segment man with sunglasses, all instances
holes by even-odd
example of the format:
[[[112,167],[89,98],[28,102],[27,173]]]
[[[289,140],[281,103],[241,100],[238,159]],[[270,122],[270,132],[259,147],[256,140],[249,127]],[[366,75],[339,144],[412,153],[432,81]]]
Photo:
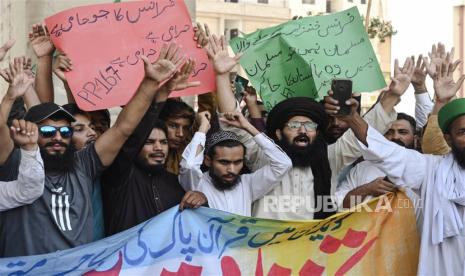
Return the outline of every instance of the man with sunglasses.
[[[0,257],[7,257],[42,254],[74,247],[93,241],[93,212],[91,202],[91,197],[96,179],[105,168],[111,164],[127,139],[132,133],[154,100],[158,102],[165,101],[168,96],[166,92],[157,93],[160,83],[172,78],[178,67],[183,61],[179,54],[179,48],[176,44],[172,43],[162,47],[158,60],[152,65],[145,56],[141,57],[144,67],[145,75],[134,96],[119,115],[114,125],[92,144],[77,152],[71,142],[72,132],[71,123],[76,119],[61,107],[53,103],[45,103],[32,107],[26,115],[26,119],[38,124],[39,130],[38,144],[44,161],[45,173],[45,187],[43,196],[31,205],[24,206],[4,212],[0,215]],[[7,161],[6,165],[13,170],[19,165]],[[15,150],[12,155],[17,154]]]

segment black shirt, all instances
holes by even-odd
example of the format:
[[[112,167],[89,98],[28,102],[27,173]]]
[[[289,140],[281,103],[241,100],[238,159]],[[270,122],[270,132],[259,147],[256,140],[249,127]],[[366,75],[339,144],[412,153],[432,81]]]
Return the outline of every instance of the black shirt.
[[[70,248],[85,244],[93,241],[93,216],[91,198],[94,183],[104,168],[95,150],[94,144],[74,153],[73,166],[68,170],[54,173],[46,171],[45,178],[45,186],[43,195],[31,204],[22,206],[0,213],[0,257],[7,257],[42,254]],[[13,175],[18,170],[21,153],[19,149],[15,149],[4,166],[0,167],[1,179],[8,178],[13,180],[18,177]],[[10,175],[6,175],[5,171],[12,171]]]
[[[156,172],[151,172],[138,166],[135,161],[140,151],[144,145],[153,128],[155,122],[163,104],[158,104],[151,106],[134,132],[125,143],[112,165],[106,170],[103,176],[103,191],[104,213],[105,229],[107,236],[117,233],[137,225],[178,204],[179,204],[185,192],[179,183],[177,176],[164,170]]]

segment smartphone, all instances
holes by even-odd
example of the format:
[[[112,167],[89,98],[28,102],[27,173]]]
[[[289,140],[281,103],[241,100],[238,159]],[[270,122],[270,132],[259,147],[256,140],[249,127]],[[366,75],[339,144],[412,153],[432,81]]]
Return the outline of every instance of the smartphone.
[[[340,109],[339,110],[337,114],[338,115],[343,115],[341,116],[349,115],[351,110],[351,106],[346,105],[345,102],[352,97],[352,81],[349,79],[333,79],[332,81],[331,88],[332,92],[333,90],[333,98],[339,102]]]
[[[245,88],[247,88],[249,81],[243,77],[239,75],[236,75],[235,81],[241,83],[241,84],[245,91]]]
[[[245,89],[240,82],[235,81],[234,83],[235,87],[235,96],[236,100],[240,103],[245,95]]]
[[[234,82],[236,93],[235,91],[235,96],[236,100],[240,103],[245,95],[245,90],[247,86],[249,81],[241,76],[237,74],[235,76]]]

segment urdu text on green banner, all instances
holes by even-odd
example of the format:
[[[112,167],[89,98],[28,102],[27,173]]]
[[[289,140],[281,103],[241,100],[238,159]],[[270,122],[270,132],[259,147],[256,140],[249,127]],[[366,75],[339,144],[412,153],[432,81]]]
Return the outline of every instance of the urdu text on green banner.
[[[357,8],[352,8],[344,11],[328,15],[307,17],[302,19],[290,21],[277,26],[257,31],[231,40],[230,45],[235,53],[243,52],[240,62],[254,87],[256,88],[268,110],[281,101],[293,97],[304,96],[313,98],[318,100],[325,96],[330,88],[332,79],[351,79],[353,83],[353,92],[368,92],[380,89],[386,86],[383,75]]]

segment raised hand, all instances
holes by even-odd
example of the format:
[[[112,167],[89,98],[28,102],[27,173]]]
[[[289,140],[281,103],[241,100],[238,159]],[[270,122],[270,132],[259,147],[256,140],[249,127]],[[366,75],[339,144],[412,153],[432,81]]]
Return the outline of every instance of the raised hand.
[[[20,97],[22,97],[29,88],[34,82],[34,78],[27,75],[24,70],[24,63],[20,59],[16,59],[15,58],[16,62],[10,62],[7,76],[10,81],[10,85],[7,91],[7,96],[13,99]],[[2,71],[2,75],[3,73],[5,71]]]
[[[212,125],[210,125],[211,115],[209,111],[204,111],[197,114],[196,120],[199,125],[199,127],[198,131],[200,132],[207,133]]]
[[[15,119],[12,123],[10,130],[10,134],[15,144],[26,150],[32,151],[37,149],[38,145],[37,146],[38,136],[38,130],[37,125],[31,122],[23,120],[19,120]]]
[[[29,40],[31,44],[31,46],[34,52],[38,58],[46,56],[52,56],[53,53],[55,48],[51,41],[50,36],[49,38],[48,32],[45,26],[40,24],[34,24],[32,27],[32,32],[29,33]]]
[[[144,62],[145,78],[154,81],[159,85],[173,77],[176,72],[179,65],[181,65],[184,60],[184,57],[180,55],[180,47],[174,43],[170,43],[169,45],[165,45],[161,48],[159,57],[154,63],[150,63],[147,57],[141,55],[141,58]]]
[[[202,192],[194,191],[187,191],[180,203],[179,208],[181,211],[187,208],[198,208],[208,202],[207,198]]]
[[[15,41],[16,40],[12,39],[8,41],[5,44],[0,47],[0,61],[2,61],[5,57],[7,53],[11,48],[14,45]]]
[[[207,24],[204,24],[204,29],[200,23],[197,23],[195,27],[194,25],[194,41],[197,41],[197,47],[200,48],[205,48],[209,42],[210,32],[209,28]]]
[[[423,92],[427,91],[425,83],[426,77],[427,75],[426,64],[424,60],[422,55],[419,55],[419,56],[416,63],[413,74],[411,78],[411,82],[413,86],[415,91]],[[414,56],[412,56],[412,60],[415,60]]]
[[[223,35],[219,38],[213,34],[209,39],[209,44],[206,49],[208,54],[210,58],[213,62],[215,71],[218,74],[225,74],[230,72],[237,64],[242,54],[243,53],[239,53],[233,57],[230,57],[228,52],[226,39]]]
[[[446,103],[452,99],[460,88],[463,83],[465,79],[465,75],[463,75],[455,82],[453,78],[453,74],[457,66],[450,62],[451,61],[445,60],[441,65],[437,65],[435,72],[436,72],[433,80],[433,84],[435,92],[436,100],[443,103]]]
[[[59,54],[56,58],[53,64],[53,71],[56,76],[61,80],[64,82],[67,82],[65,75],[65,72],[68,72],[72,70],[72,63],[68,56],[64,53],[59,53]]]
[[[31,68],[31,59],[23,56],[21,57],[15,57],[13,63],[13,67],[16,68],[22,67],[25,74],[30,78],[34,78]],[[0,75],[6,82],[11,83],[13,73],[10,68],[13,68],[10,66],[1,70],[0,71]]]
[[[441,66],[441,65],[446,59],[447,58],[451,62],[454,58],[455,47],[452,47],[450,52],[446,52],[444,44],[440,43],[439,42],[437,46],[433,44],[431,52],[428,53],[429,57],[429,61],[427,57],[423,57],[424,61],[425,62],[428,75],[432,78],[434,78],[436,71],[437,66]],[[453,65],[455,71],[455,69],[459,64],[459,60],[457,60]]]
[[[220,121],[234,127],[246,130],[248,132],[253,136],[254,136],[260,133],[259,132],[244,116],[241,112],[235,111],[233,112],[227,112],[223,114],[223,117],[219,118]]]
[[[389,88],[389,93],[399,96],[399,97],[403,95],[408,88],[410,84],[412,76],[414,72],[415,68],[413,59],[410,57],[406,59],[402,68],[399,67],[399,63],[397,59],[395,59],[394,72],[394,77],[391,78],[391,82]]]
[[[332,90],[328,90],[328,95],[324,97],[324,108],[326,113],[331,116],[336,116],[342,104],[351,106],[351,110],[349,115],[343,116],[338,116],[338,118],[347,120],[351,119],[354,115],[358,114],[357,110],[358,108],[358,101],[353,98],[348,99],[345,103],[340,103],[335,99],[333,97],[334,94]]]
[[[169,90],[180,90],[187,89],[187,88],[199,86],[201,84],[200,81],[189,82],[188,80],[195,67],[195,61],[191,59],[190,59],[181,67],[180,71],[175,74],[166,85]]]

